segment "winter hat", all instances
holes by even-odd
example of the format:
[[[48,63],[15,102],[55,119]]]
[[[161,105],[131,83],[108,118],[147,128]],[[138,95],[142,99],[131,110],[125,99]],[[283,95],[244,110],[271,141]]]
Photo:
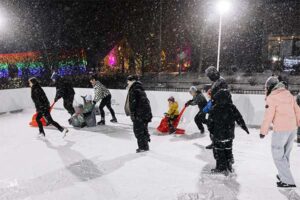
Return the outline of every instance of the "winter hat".
[[[127,81],[138,81],[139,79],[140,78],[136,75],[130,75],[127,77]]]
[[[196,86],[191,86],[189,90],[190,94],[192,92],[197,92],[198,90]]]
[[[39,83],[36,77],[33,77],[28,80],[34,85],[39,85]]]
[[[213,66],[209,66],[211,67],[208,67],[205,71],[206,76],[212,81],[214,82],[218,80],[220,78],[220,74],[218,70]]]
[[[56,80],[60,78],[60,76],[55,72],[54,71],[51,77],[52,80]]]
[[[277,76],[272,76],[268,78],[265,84],[265,88],[267,92],[267,96],[271,93],[274,88],[279,82],[279,80]]]
[[[168,98],[168,101],[175,102],[175,98],[172,96]]]
[[[86,97],[86,101],[92,101],[93,100],[91,95],[89,95]]]

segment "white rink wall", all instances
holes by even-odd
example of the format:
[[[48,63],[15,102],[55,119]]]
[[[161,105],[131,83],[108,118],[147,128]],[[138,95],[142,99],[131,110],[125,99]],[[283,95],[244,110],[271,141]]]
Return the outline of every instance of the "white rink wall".
[[[265,104],[264,95],[234,94],[233,97],[234,104],[238,107],[244,118],[247,124],[251,126],[259,126],[262,122]],[[34,108],[31,98],[30,93],[30,88],[24,88],[22,89],[0,90],[0,113],[23,109]],[[171,92],[151,91],[147,91],[147,94],[151,103],[152,111],[154,116],[159,117],[164,115],[162,114],[168,110],[168,104],[167,100],[169,96],[174,96],[178,102],[181,110],[187,100],[191,99],[191,97],[188,93],[180,92]],[[110,90],[112,94],[112,101],[113,107],[117,113],[124,113],[124,106],[127,94],[127,90]],[[82,103],[81,95],[93,95],[93,88],[76,88],[75,90],[76,92],[74,104]],[[198,110],[198,107],[194,106],[187,109],[183,117],[183,123],[190,124]],[[44,88],[44,89],[51,103],[53,100],[56,92],[55,88],[48,87]],[[61,99],[55,106],[54,108],[63,109],[63,104]]]

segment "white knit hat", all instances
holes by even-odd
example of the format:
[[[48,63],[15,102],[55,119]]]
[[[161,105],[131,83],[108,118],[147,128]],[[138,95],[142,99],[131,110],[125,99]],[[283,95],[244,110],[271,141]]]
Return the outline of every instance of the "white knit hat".
[[[86,97],[86,101],[92,101],[92,97],[93,96],[89,95]]]

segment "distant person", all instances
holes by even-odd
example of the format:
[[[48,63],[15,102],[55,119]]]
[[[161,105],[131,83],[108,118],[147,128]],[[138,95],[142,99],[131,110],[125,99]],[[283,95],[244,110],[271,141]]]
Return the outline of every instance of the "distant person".
[[[297,130],[300,124],[300,109],[293,95],[286,89],[286,85],[278,80],[278,78],[274,76],[267,79],[265,86],[266,92],[266,108],[263,122],[261,126],[260,134],[260,138],[264,138],[268,133],[270,125],[273,124],[272,145],[272,151],[273,159],[278,171],[277,180],[278,178],[277,186],[285,188],[288,187],[296,187],[294,179],[291,172],[290,165],[290,154],[293,146],[294,140],[296,136]]]
[[[127,89],[129,90],[128,93],[125,105],[125,112],[127,116],[130,116],[133,123],[133,129],[136,139],[137,137],[138,149],[135,151],[138,153],[142,152],[149,151],[150,134],[149,133],[148,128],[148,124],[152,119],[152,115],[150,103],[145,91],[143,87],[141,82],[138,81],[138,77],[134,75],[132,75],[127,78],[127,82],[128,86]]]
[[[95,104],[101,100],[101,102],[99,106],[101,117],[101,121],[97,123],[99,124],[97,125],[105,125],[105,116],[104,107],[106,106],[110,112],[113,119],[109,120],[113,123],[117,123],[117,119],[115,115],[115,113],[112,107],[111,106],[111,99],[112,97],[110,92],[103,84],[98,81],[96,76],[91,76],[90,81],[94,89],[95,96],[94,97],[93,103]]]
[[[210,133],[214,136],[212,137],[213,145],[213,153],[216,160],[216,168],[212,169],[212,173],[221,173],[226,175],[230,172],[233,172],[232,168],[232,164],[234,163],[233,153],[232,152],[233,140],[235,137],[235,122],[240,125],[243,130],[249,134],[249,132],[244,120],[238,109],[236,107],[232,102],[230,92],[227,90],[221,89],[215,96],[214,106],[211,108],[207,123]]]
[[[68,129],[64,128],[52,119],[50,112],[50,104],[47,97],[45,93],[41,87],[37,79],[35,78],[30,78],[28,82],[29,82],[29,86],[31,87],[31,97],[35,105],[37,114],[36,121],[38,123],[39,131],[39,136],[45,137],[45,134],[41,120],[43,116],[46,120],[48,124],[52,124],[55,127],[61,132],[63,133],[63,137],[65,137],[68,132]]]
[[[176,133],[176,129],[173,124],[176,119],[177,119],[179,115],[178,102],[176,102],[174,97],[172,96],[168,98],[169,108],[167,113],[165,113],[165,115],[168,121],[169,133],[169,134],[173,134]]]
[[[51,77],[51,78],[55,85],[56,89],[56,95],[54,101],[56,102],[60,99],[62,98],[64,107],[68,112],[72,117],[75,112],[73,105],[74,98],[75,94],[75,92],[71,84],[63,78],[59,76],[56,72],[54,72]]]
[[[217,93],[222,89],[228,89],[228,85],[225,79],[221,76],[219,72],[214,66],[209,66],[205,71],[206,76],[213,82],[210,89],[211,102],[208,102],[213,105],[214,103],[214,98]],[[206,146],[206,149],[211,149],[213,148],[213,144],[211,143],[210,145]],[[209,109],[208,112],[209,114]]]
[[[193,99],[188,101],[185,105],[188,106],[198,106],[199,110],[194,119],[195,122],[201,134],[204,134],[205,130],[203,124],[206,123],[206,113],[203,112],[203,108],[207,105],[207,101],[205,97],[202,93],[200,89],[199,91],[197,88],[198,87],[192,86],[189,90],[190,95],[194,98]]]

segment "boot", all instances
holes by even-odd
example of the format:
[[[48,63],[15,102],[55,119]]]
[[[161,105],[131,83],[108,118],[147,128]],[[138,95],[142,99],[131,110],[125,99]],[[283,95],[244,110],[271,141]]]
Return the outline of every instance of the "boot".
[[[170,127],[169,134],[175,134],[176,133],[176,129],[174,127]]]
[[[293,188],[297,186],[293,184],[287,184],[280,181],[281,182],[277,182],[277,187],[282,188]]]
[[[96,124],[101,125],[105,125],[105,121],[103,120],[100,121]]]
[[[213,143],[207,146],[206,145],[206,149],[213,149],[214,146]]]
[[[110,122],[115,123],[117,123],[118,122],[116,118],[114,116],[114,118],[110,120]]]

